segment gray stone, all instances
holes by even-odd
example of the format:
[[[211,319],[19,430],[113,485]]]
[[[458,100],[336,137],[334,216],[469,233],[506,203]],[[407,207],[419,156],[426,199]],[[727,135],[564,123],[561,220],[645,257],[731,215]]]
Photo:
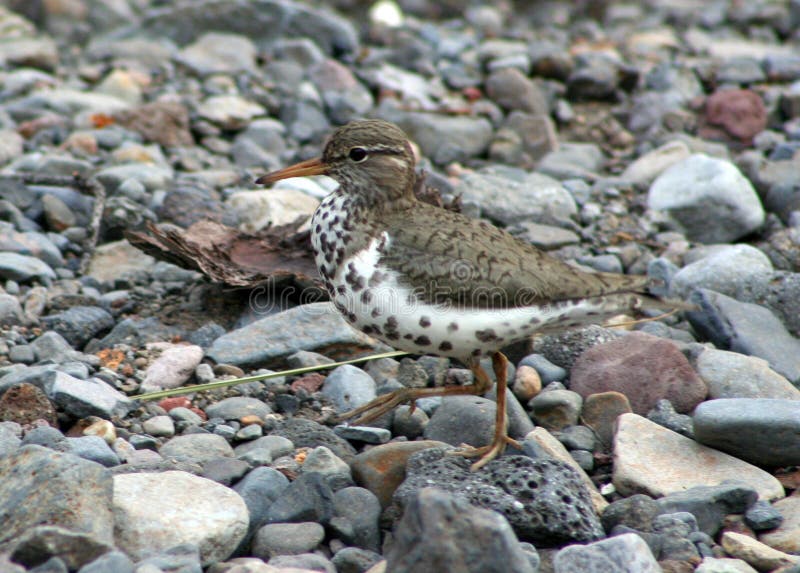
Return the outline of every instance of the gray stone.
[[[484,168],[479,171],[465,173],[456,186],[455,193],[461,195],[463,202],[477,204],[484,216],[506,225],[529,221],[548,223],[570,220],[577,212],[577,207],[570,193],[556,180],[539,173],[527,173],[521,170],[498,166]]]
[[[522,456],[507,456],[492,461],[478,471],[470,471],[470,461],[460,456],[447,455],[444,449],[434,448],[419,452],[411,456],[406,467],[406,479],[395,492],[393,499],[395,505],[405,507],[413,494],[423,487],[435,487],[449,492],[478,506],[491,509],[504,515],[521,539],[544,545],[556,544],[572,541],[587,541],[600,538],[604,533],[593,508],[589,491],[576,472],[565,463],[551,459],[537,460]]]
[[[586,545],[571,545],[559,551],[553,561],[553,567],[554,573],[571,573],[575,571],[590,573],[625,573],[634,571],[638,573],[658,573],[662,570],[645,541],[639,535],[628,533]]]
[[[712,342],[719,348],[758,357],[767,361],[773,370],[784,376],[795,385],[800,381],[800,363],[796,358],[800,353],[800,340],[791,336],[778,318],[766,308],[754,304],[744,303],[715,292],[702,289],[694,292],[690,300],[699,306],[699,310],[687,313],[687,317],[695,330],[703,337]]]
[[[155,437],[171,437],[175,435],[175,424],[171,416],[165,415],[157,415],[144,421],[142,424],[142,429],[148,434]]]
[[[322,445],[330,449],[334,454],[349,464],[355,455],[355,448],[346,441],[338,436],[329,428],[311,420],[299,418],[291,418],[278,423],[270,434],[274,436],[281,436],[288,439],[297,448],[312,448]]]
[[[488,573],[534,573],[534,569],[522,551],[508,522],[503,516],[485,509],[474,507],[461,497],[433,488],[423,488],[411,495],[406,505],[406,510],[395,531],[394,542],[387,553],[387,569],[395,573],[408,573],[439,570],[444,562],[449,573],[466,573],[476,571]]]
[[[23,437],[21,445],[36,445],[45,447],[57,451],[69,453],[71,449],[66,440],[66,438],[61,431],[56,428],[48,426],[38,426],[27,431]]]
[[[697,372],[707,385],[710,399],[733,398],[761,398],[795,400],[800,400],[800,389],[794,386],[785,378],[770,368],[768,362],[760,358],[712,348],[705,348],[695,361]]]
[[[330,524],[337,532],[340,539],[350,545],[373,551],[380,551],[380,535],[379,520],[382,509],[378,498],[370,491],[361,487],[346,487],[335,492],[333,498],[334,515]]]
[[[345,413],[369,402],[376,397],[374,380],[366,372],[352,365],[344,365],[336,368],[327,376],[321,390],[322,395],[326,397],[333,405],[336,412],[340,414]]]
[[[741,244],[739,245],[726,245],[705,257],[682,268],[674,276],[670,284],[670,294],[673,298],[684,299],[689,295],[692,290],[699,288],[709,289],[730,296],[735,296],[739,284],[752,276],[761,276],[772,273],[773,267],[768,257],[761,251],[749,245]]]
[[[59,313],[43,317],[42,322],[46,327],[57,332],[66,339],[73,348],[82,348],[92,338],[109,331],[115,324],[114,318],[105,310],[99,307],[77,306]]]
[[[106,467],[112,467],[120,464],[120,458],[113,452],[104,439],[98,436],[88,435],[90,436],[72,437],[66,439],[72,453],[82,458],[96,462]]]
[[[0,547],[6,546],[31,527],[43,523],[65,528],[73,532],[86,534],[98,542],[112,545],[114,526],[111,506],[112,500],[112,477],[109,471],[98,464],[82,459],[70,454],[64,454],[34,445],[27,445],[0,460],[0,517],[4,525],[0,534]]]
[[[35,351],[38,360],[48,360],[58,364],[62,364],[80,359],[81,355],[76,351],[70,345],[58,332],[51,330],[42,334],[31,343],[31,345]]]
[[[370,444],[380,444],[388,442],[393,437],[389,430],[381,428],[375,428],[367,426],[353,426],[339,425],[334,428],[334,432],[339,436],[345,439],[350,440],[358,441]]]
[[[98,378],[93,378],[86,380],[79,379],[62,372],[56,372],[47,384],[50,388],[43,388],[50,398],[57,406],[76,418],[81,418],[92,415],[110,419],[115,416],[123,416],[134,408],[134,403],[128,397]]]
[[[0,422],[0,458],[5,458],[14,452],[19,448],[21,441],[19,437],[10,424],[17,424],[14,422]]]
[[[119,551],[115,550],[102,555],[90,563],[83,566],[78,573],[134,573],[134,564],[127,555]]]
[[[335,566],[328,559],[321,555],[316,553],[306,553],[295,555],[281,555],[270,559],[269,565],[279,569],[310,571],[314,571],[324,573],[337,573]]]
[[[540,354],[531,354],[524,357],[517,366],[529,366],[535,369],[539,375],[543,384],[546,385],[554,381],[563,381],[567,375],[567,371],[563,368],[554,364]]]
[[[291,455],[294,451],[294,444],[288,439],[278,435],[267,435],[237,446],[234,451],[237,457],[241,457],[256,450],[263,450],[267,452],[271,459],[276,459],[282,456]]]
[[[383,560],[383,556],[379,553],[362,549],[355,547],[346,547],[336,552],[331,561],[336,568],[337,573],[360,573],[368,571],[374,565]]]
[[[321,524],[311,522],[301,523],[278,523],[265,525],[258,530],[253,540],[252,555],[266,561],[278,555],[292,555],[312,552],[322,542],[325,536],[325,531]]]
[[[715,486],[707,486],[693,487],[683,491],[672,493],[655,501],[661,514],[669,514],[683,512],[691,513],[695,518],[699,529],[712,536],[716,535],[722,525],[724,516],[731,514],[742,514],[758,500],[758,494],[753,488],[739,484],[722,484]]]
[[[542,391],[528,403],[528,407],[535,422],[549,430],[562,430],[567,427],[577,424],[581,412],[583,401],[581,395],[570,390],[555,389]]]
[[[230,74],[253,71],[256,66],[256,46],[248,38],[235,34],[224,34],[212,32],[203,35],[193,43],[183,48],[177,56],[178,60],[199,75],[206,75],[218,73],[225,73]]]
[[[50,525],[38,525],[24,532],[16,542],[11,555],[15,562],[34,567],[53,557],[57,557],[71,570],[76,570],[114,548],[111,544],[94,539],[91,535],[80,532],[74,532],[62,527]]]
[[[17,297],[9,294],[0,293],[0,324],[5,325],[19,325],[23,323],[25,319],[22,307]]]
[[[8,360],[13,363],[30,364],[34,363],[36,360],[36,356],[33,346],[26,344],[12,346],[8,352]]]
[[[694,413],[694,423],[695,437],[698,442],[731,454],[741,459],[762,467],[782,467],[800,464],[800,401],[740,398],[711,400],[700,404]]]
[[[345,487],[354,485],[349,465],[335,455],[327,448],[323,446],[319,446],[308,453],[304,462],[300,469],[300,475],[308,473],[316,473],[324,477],[332,490],[336,491]]]
[[[205,354],[218,363],[226,363],[244,367],[254,367],[279,365],[290,355],[300,350],[312,350],[335,359],[381,348],[373,339],[351,328],[336,310],[327,303],[311,303],[269,316],[217,338]]]
[[[45,282],[55,279],[56,275],[52,268],[46,262],[34,257],[11,252],[6,252],[0,260],[0,278],[4,279],[8,279],[20,282],[25,282],[35,279]]]
[[[177,436],[164,443],[159,450],[160,454],[167,458],[174,458],[180,460],[202,463],[220,457],[234,457],[234,451],[228,442],[220,436],[213,434],[187,434],[181,436]]]
[[[761,202],[751,184],[732,163],[702,154],[695,154],[669,167],[654,181],[648,192],[648,205],[650,209],[666,212],[682,226],[688,239],[706,243],[724,243],[733,241],[754,231],[763,224],[765,215]]]
[[[328,524],[333,514],[333,493],[324,476],[314,472],[300,474],[287,488],[282,491],[280,496],[269,508],[267,512],[267,523],[273,523],[297,522],[313,521],[324,525]]]
[[[597,178],[597,173],[601,168],[604,161],[602,150],[597,145],[588,143],[563,143],[555,150],[548,153],[543,157],[537,166],[537,171],[545,175],[559,180],[575,178],[592,180]]]
[[[272,412],[268,404],[258,399],[247,397],[239,397],[235,396],[224,399],[207,407],[205,411],[209,418],[221,418],[227,420],[237,420],[245,416],[254,415],[264,421]]]
[[[776,528],[782,524],[783,518],[781,512],[766,500],[759,500],[749,507],[745,513],[745,522],[749,527],[755,531],[764,531]]]

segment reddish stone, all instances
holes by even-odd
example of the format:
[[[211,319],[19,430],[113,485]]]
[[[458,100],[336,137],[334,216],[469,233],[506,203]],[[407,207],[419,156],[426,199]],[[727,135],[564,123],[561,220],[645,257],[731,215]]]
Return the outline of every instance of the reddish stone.
[[[198,415],[204,421],[208,420],[208,416],[207,416],[206,412],[197,407],[193,406],[188,407],[190,410]]]
[[[705,121],[711,126],[717,126],[723,129],[726,134],[745,143],[751,143],[754,136],[763,131],[767,124],[767,113],[763,102],[760,96],[751,90],[721,90],[714,93],[707,98],[705,106]]]
[[[633,332],[621,338],[591,347],[580,355],[572,368],[570,378],[570,389],[586,398],[590,395],[603,392],[620,392],[628,398],[633,412],[644,415],[661,399],[669,399],[677,412],[691,412],[707,396],[707,387],[678,348],[672,341],[639,332]]]
[[[9,388],[0,398],[0,421],[13,421],[23,425],[28,425],[38,420],[45,420],[50,426],[58,427],[56,411],[53,405],[42,390],[30,383],[20,383]]]
[[[313,372],[305,375],[293,381],[291,385],[292,392],[296,393],[301,389],[307,393],[311,394],[319,390],[322,386],[326,377],[316,372]]]
[[[187,398],[183,396],[177,396],[175,397],[171,397],[165,398],[158,402],[158,405],[166,411],[168,412],[172,409],[178,407],[183,407],[187,408],[191,407],[191,401]]]

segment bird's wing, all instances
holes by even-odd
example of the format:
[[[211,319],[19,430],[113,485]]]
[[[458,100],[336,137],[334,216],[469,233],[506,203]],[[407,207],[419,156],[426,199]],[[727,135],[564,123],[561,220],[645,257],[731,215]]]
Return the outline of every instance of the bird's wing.
[[[417,203],[410,209],[381,216],[380,227],[393,229],[378,262],[396,273],[401,281],[411,288],[426,302],[455,304],[467,308],[509,308],[623,292],[647,292],[647,277],[600,273],[587,273],[556,259],[484,221],[471,219],[460,214]]]

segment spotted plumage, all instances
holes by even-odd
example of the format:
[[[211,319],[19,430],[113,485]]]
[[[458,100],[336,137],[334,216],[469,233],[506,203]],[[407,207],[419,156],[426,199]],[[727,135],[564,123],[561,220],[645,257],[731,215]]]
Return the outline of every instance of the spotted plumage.
[[[431,353],[460,359],[473,370],[477,379],[474,388],[419,389],[383,398],[354,412],[373,419],[392,405],[424,396],[486,391],[491,383],[477,361],[482,356],[491,354],[498,380],[498,419],[495,438],[480,465],[498,453],[508,440],[504,427],[505,360],[499,349],[538,332],[564,329],[594,323],[621,312],[674,306],[646,295],[647,278],[606,273],[586,273],[553,257],[487,223],[417,201],[414,190],[420,184],[411,147],[404,133],[396,126],[376,119],[351,122],[333,132],[321,156],[260,178],[263,183],[294,176],[326,174],[340,183],[339,188],[321,202],[311,221],[311,239],[317,266],[335,306],[352,325],[399,349],[415,353]]]

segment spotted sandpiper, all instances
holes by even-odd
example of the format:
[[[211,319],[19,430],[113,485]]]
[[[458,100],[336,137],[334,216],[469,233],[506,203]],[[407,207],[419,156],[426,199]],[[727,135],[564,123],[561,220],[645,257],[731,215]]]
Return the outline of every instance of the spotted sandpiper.
[[[482,357],[491,356],[497,384],[495,434],[488,446],[462,450],[463,455],[479,457],[472,469],[480,468],[502,452],[507,444],[519,446],[506,432],[506,359],[499,349],[543,331],[558,331],[597,323],[620,313],[648,309],[671,309],[681,305],[647,296],[648,277],[583,271],[556,259],[488,223],[418,201],[413,190],[419,181],[412,149],[406,134],[396,125],[380,120],[356,120],[334,131],[320,156],[262,176],[255,183],[264,184],[291,177],[327,174],[339,183],[339,187],[322,201],[311,220],[311,237],[317,268],[336,308],[350,324],[400,350],[455,358],[467,365],[475,376],[473,385],[402,389],[382,396],[342,416],[344,420],[358,417],[357,424],[373,420],[400,404],[431,396],[482,395],[491,389],[492,382],[479,363]]]

